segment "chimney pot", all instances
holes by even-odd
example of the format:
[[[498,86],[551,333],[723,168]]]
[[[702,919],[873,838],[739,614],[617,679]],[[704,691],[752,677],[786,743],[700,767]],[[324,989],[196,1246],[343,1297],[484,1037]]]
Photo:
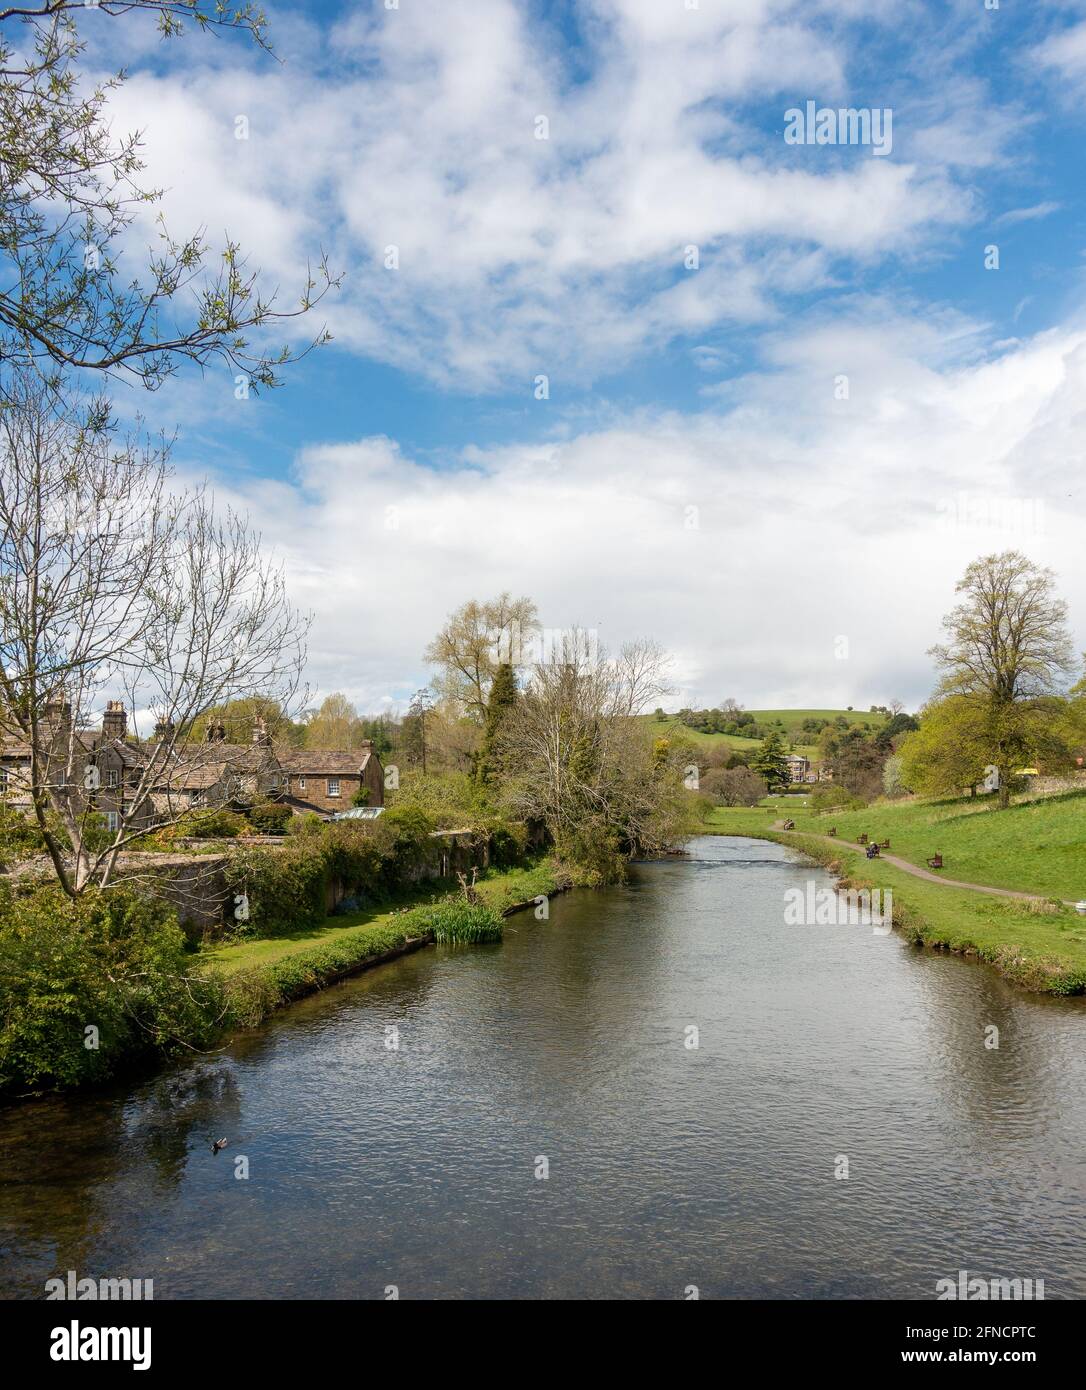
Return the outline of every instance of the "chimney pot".
[[[127,715],[123,701],[111,700],[107,704],[102,723],[102,729],[103,737],[108,740],[120,739],[125,737],[127,728]]]

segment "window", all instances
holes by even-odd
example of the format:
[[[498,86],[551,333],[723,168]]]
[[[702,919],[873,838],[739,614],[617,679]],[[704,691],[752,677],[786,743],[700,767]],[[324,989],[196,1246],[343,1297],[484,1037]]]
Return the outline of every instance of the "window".
[[[106,813],[106,822],[108,831],[114,832],[118,829],[119,823],[119,816],[117,812],[110,811]]]
[[[8,790],[8,770],[6,766],[0,768],[0,795],[6,794]]]
[[[337,778],[329,778],[327,784],[327,793],[329,797],[340,797],[340,780]]]
[[[118,787],[118,772],[116,768],[107,769],[107,787],[114,788]]]
[[[306,791],[306,778],[303,776],[298,778],[298,787],[299,791]]]

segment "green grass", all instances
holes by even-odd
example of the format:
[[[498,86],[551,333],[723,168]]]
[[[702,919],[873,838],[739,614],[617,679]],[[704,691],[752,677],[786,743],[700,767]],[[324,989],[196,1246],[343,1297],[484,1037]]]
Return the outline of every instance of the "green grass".
[[[806,718],[820,718],[832,721],[840,716],[852,723],[869,723],[873,731],[885,722],[886,716],[859,710],[807,709],[749,710],[759,725],[768,725],[779,719],[783,725],[785,741],[803,738],[801,726]],[[750,755],[760,748],[760,740],[737,735],[707,734],[687,727],[673,716],[666,716],[664,720],[658,720],[654,714],[638,716],[654,736],[682,732],[696,747],[707,751],[714,747],[726,746]],[[812,743],[794,743],[794,751],[813,760],[818,756],[817,745]]]
[[[329,916],[318,926],[268,938],[246,938],[234,943],[216,945],[201,952],[201,959],[227,975],[270,966],[333,944],[351,948],[368,935],[398,928],[409,911],[425,907],[441,895],[430,887],[397,899],[394,906],[380,906],[349,914]],[[543,860],[537,864],[505,871],[490,870],[476,885],[481,900],[498,913],[569,884],[570,878],[553,861]]]
[[[992,798],[881,802],[859,811],[836,812],[814,815],[804,806],[788,810],[798,829],[824,834],[834,824],[840,837],[855,841],[863,831],[880,840],[891,839],[891,852],[921,867],[936,852],[943,854],[944,870],[948,877],[1073,901],[1086,899],[1086,791],[1020,802],[1001,812]]]
[[[862,851],[856,851],[797,834],[784,834],[769,829],[778,814],[771,808],[717,809],[705,827],[709,833],[739,834],[765,838],[803,850],[816,860],[845,875],[849,886],[892,889],[895,924],[919,944],[979,956],[1019,985],[1034,990],[1062,994],[1077,994],[1086,990],[1086,919],[1068,907],[1057,909],[1010,900],[920,880],[883,861],[868,861]],[[831,822],[809,817],[821,833]],[[844,817],[836,817],[839,833],[845,834]],[[1086,801],[1080,801],[1079,815],[1086,811]],[[1010,882],[997,886],[1030,887]],[[1006,831],[998,833],[1005,844]]]
[[[685,726],[678,719],[668,716],[664,721],[657,721],[655,716],[638,716],[649,730],[653,737],[681,734],[700,750],[707,751],[715,747],[726,747],[749,754],[755,754],[761,746],[761,740],[726,734],[708,734]],[[817,746],[812,744],[796,744],[793,750],[802,756],[813,758],[817,757]]]

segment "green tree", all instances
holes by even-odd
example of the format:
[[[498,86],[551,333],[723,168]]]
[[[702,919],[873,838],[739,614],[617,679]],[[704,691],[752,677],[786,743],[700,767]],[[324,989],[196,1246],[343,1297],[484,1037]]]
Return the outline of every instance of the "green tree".
[[[484,602],[470,600],[450,615],[445,625],[425,650],[424,657],[440,669],[434,686],[438,693],[455,702],[478,724],[485,724],[490,689],[499,665],[507,663],[517,668],[531,658],[530,644],[539,627],[535,603],[527,597],[515,598],[504,592],[495,599]]]
[[[896,749],[899,762],[898,781],[901,787],[922,795],[935,796],[957,795],[967,787],[974,796],[990,762],[990,750],[984,710],[979,705],[960,696],[951,696],[930,702],[920,712],[919,728],[904,735]]]
[[[149,253],[142,272],[121,266],[121,244],[129,242],[134,215],[159,201],[162,191],[143,186],[139,136],[114,136],[109,112],[110,95],[125,81],[122,73],[96,85],[83,70],[81,26],[116,24],[139,10],[156,16],[164,39],[181,34],[184,19],[202,29],[246,31],[261,47],[268,47],[264,16],[249,2],[230,6],[211,0],[31,0],[0,10],[0,256],[5,271],[0,296],[0,361],[25,364],[47,360],[60,367],[126,373],[154,388],[184,359],[203,365],[219,360],[242,372],[252,387],[277,385],[276,368],[298,357],[287,348],[259,349],[250,343],[254,332],[307,312],[334,283],[323,258],[306,276],[293,308],[278,308],[275,295],[263,297],[238,245],[228,240],[215,256],[201,232],[175,239],[160,220],[158,243]]]
[[[347,750],[358,746],[363,736],[362,724],[353,704],[340,692],[334,692],[325,698],[318,710],[306,726],[305,743],[306,748]]]
[[[789,784],[790,778],[785,752],[780,734],[775,730],[770,730],[762,742],[751,763],[751,770],[762,778],[771,793]]]
[[[497,744],[502,725],[517,704],[518,690],[514,668],[510,662],[502,662],[496,668],[489,693],[482,744],[475,765],[476,780],[480,786],[492,785],[496,780],[498,775]]]
[[[952,710],[968,713],[970,729],[979,717],[990,752],[985,762],[999,769],[999,807],[1008,807],[1015,769],[1038,758],[1053,763],[1070,757],[1061,737],[1062,702],[1058,698],[1062,682],[1074,665],[1065,603],[1054,595],[1054,575],[1015,550],[980,558],[969,565],[956,590],[964,598],[942,621],[948,639],[930,652],[943,673],[938,693],[960,697]]]

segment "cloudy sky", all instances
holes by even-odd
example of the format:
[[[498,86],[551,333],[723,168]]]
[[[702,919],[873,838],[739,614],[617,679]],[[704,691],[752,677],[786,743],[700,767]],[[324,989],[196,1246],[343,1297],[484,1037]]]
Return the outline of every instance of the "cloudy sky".
[[[402,704],[427,675],[420,652],[451,607],[504,590],[534,595],[546,627],[594,627],[605,645],[651,634],[673,652],[679,704],[830,706],[923,700],[933,681],[927,656],[962,569],[976,555],[1013,546],[1057,570],[1080,648],[1086,646],[1083,467],[1086,385],[1086,0],[398,0],[289,4],[267,4],[277,59],[234,37],[192,35],[164,45],[141,17],[82,20],[96,68],[130,70],[113,103],[117,130],[143,130],[149,181],[163,187],[170,230],[236,237],[286,302],[322,248],[344,279],[306,328],[330,327],[336,341],[289,370],[280,391],[239,401],[229,369],[184,374],[153,397],[121,389],[119,407],[180,428],[175,463],[245,509],[283,557],[296,601],[315,613],[309,677],[321,694],[341,688],[365,711]],[[807,106],[879,112],[891,142],[795,143],[784,137]]]

